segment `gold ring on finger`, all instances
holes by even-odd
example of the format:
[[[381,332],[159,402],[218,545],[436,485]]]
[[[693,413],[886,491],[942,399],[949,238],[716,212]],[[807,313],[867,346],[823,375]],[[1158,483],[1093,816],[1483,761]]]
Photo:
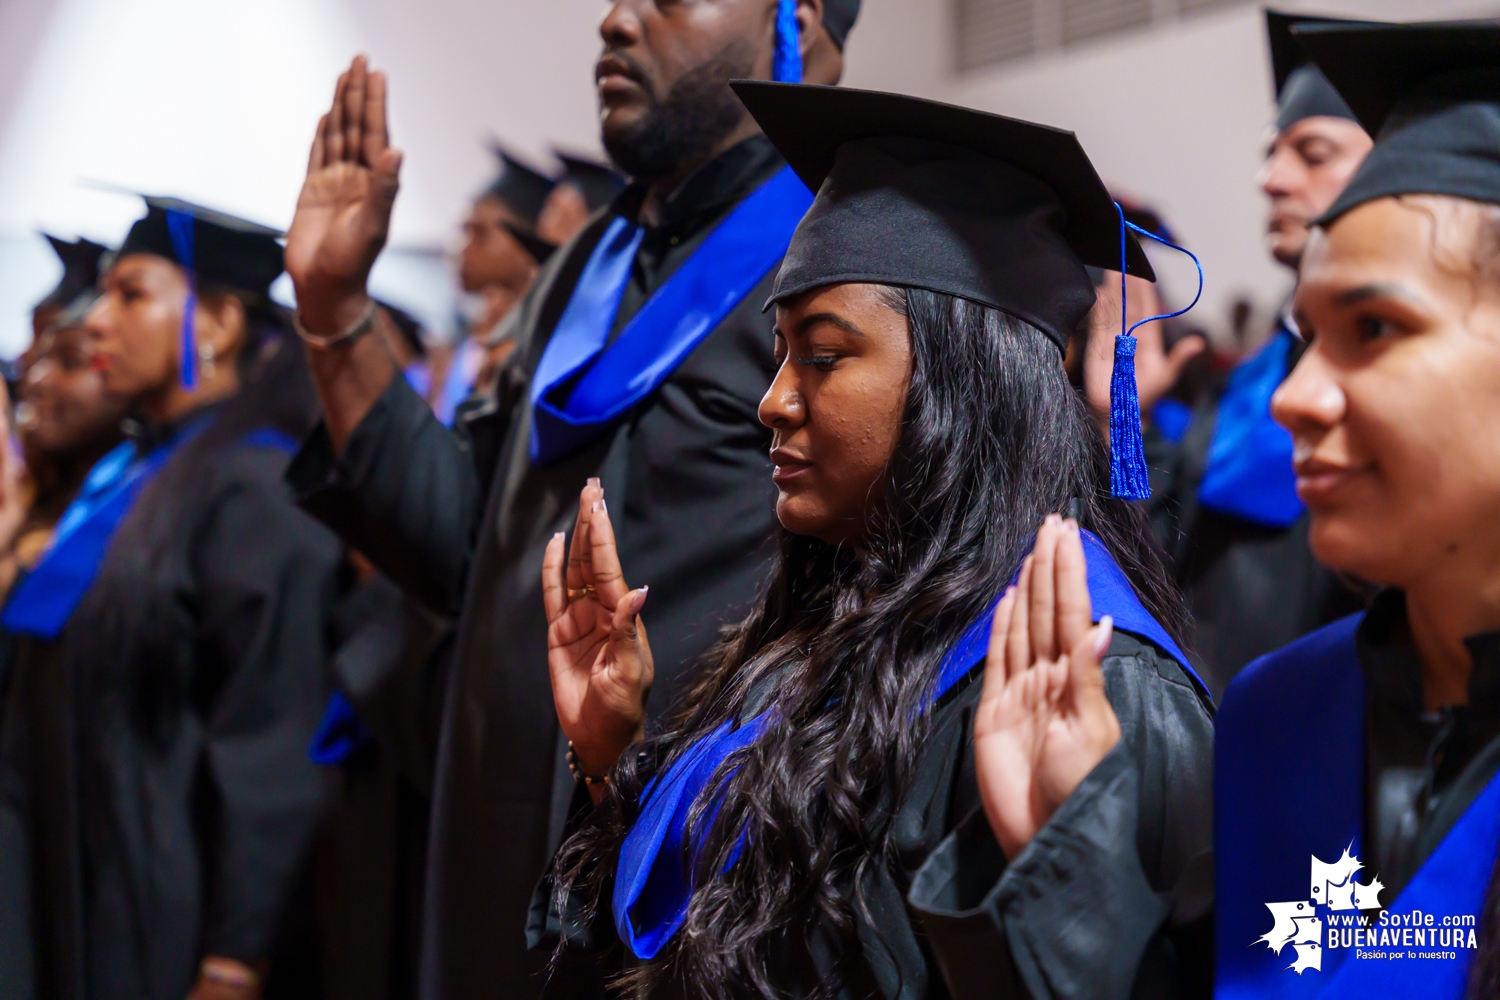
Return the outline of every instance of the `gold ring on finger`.
[[[578,599],[588,595],[596,594],[595,586],[589,585],[583,587],[579,588],[568,588],[567,592],[569,599]]]

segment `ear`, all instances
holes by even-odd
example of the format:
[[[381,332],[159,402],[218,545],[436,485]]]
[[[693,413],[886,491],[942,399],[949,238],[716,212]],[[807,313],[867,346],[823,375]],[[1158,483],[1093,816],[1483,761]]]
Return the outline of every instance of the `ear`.
[[[206,345],[217,362],[229,364],[238,356],[246,338],[248,320],[244,305],[237,296],[230,293],[200,296],[196,337],[201,351]]]
[[[797,0],[796,17],[799,27],[800,49],[804,62],[808,59],[821,34],[823,21],[823,0]]]
[[[811,84],[835,85],[840,82],[844,68],[843,55],[823,26],[824,0],[798,0],[797,14],[803,65],[803,82]]]

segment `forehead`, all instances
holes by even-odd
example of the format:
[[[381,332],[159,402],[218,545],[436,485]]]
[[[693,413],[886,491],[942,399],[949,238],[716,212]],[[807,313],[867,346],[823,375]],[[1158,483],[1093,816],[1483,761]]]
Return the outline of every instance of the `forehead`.
[[[1358,206],[1339,218],[1325,230],[1317,231],[1304,257],[1299,284],[1311,288],[1396,280],[1442,288],[1458,282],[1469,288],[1467,269],[1472,257],[1474,227],[1472,217],[1430,204],[1384,197]]]
[[[173,261],[153,253],[132,253],[116,260],[106,275],[106,280],[115,280],[174,275],[179,273],[178,267]]]

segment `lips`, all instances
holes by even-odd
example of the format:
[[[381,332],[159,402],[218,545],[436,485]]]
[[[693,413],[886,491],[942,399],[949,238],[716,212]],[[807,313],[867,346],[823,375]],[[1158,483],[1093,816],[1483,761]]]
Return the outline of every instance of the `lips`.
[[[1338,490],[1359,474],[1361,470],[1313,459],[1309,459],[1295,463],[1297,493],[1304,503],[1313,506],[1327,502],[1334,497]]]
[[[772,479],[778,485],[789,483],[806,476],[813,464],[803,457],[785,448],[777,448],[772,450],[770,457],[774,465]]]
[[[617,94],[641,86],[641,77],[637,69],[625,60],[617,56],[605,56],[598,61],[595,68],[596,85],[602,95]]]

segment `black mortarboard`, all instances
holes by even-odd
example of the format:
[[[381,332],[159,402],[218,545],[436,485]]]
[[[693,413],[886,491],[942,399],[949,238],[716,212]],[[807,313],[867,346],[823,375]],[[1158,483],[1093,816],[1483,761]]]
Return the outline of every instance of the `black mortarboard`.
[[[736,93],[796,173],[818,195],[793,236],[771,295],[771,303],[821,285],[854,281],[920,288],[961,297],[1008,312],[1042,329],[1061,349],[1095,302],[1095,291],[1084,265],[1119,269],[1121,256],[1121,221],[1115,205],[1073,132],[902,95],[820,86],[734,81]],[[1151,265],[1132,234],[1125,239],[1129,273],[1154,280]]]
[[[824,0],[823,26],[836,46],[842,51],[845,45],[848,34],[855,23],[860,12],[861,0]]]
[[[555,154],[564,167],[564,172],[558,183],[566,183],[577,189],[584,199],[588,211],[592,213],[612,201],[616,194],[626,186],[626,178],[605,163],[556,150]]]
[[[523,227],[507,222],[501,223],[512,237],[517,240],[530,255],[535,259],[538,264],[544,264],[557,249],[557,245],[541,237],[535,233]]]
[[[517,158],[497,142],[492,142],[491,149],[500,162],[500,173],[483,194],[502,201],[520,220],[535,229],[547,197],[556,183],[554,179]]]
[[[44,233],[45,237],[62,263],[64,271],[57,285],[37,304],[37,308],[48,307],[66,307],[83,293],[94,288],[97,284],[102,256],[108,252],[107,247],[82,238],[74,241],[69,241]]]
[[[183,386],[192,390],[196,385],[199,359],[195,331],[195,306],[199,288],[223,288],[267,299],[271,283],[282,273],[284,263],[279,231],[225,213],[174,198],[145,196],[147,215],[132,226],[115,259],[139,253],[154,254],[175,262],[186,274],[190,291],[183,312],[181,332],[180,375]]]
[[[226,288],[265,297],[271,284],[283,271],[283,253],[278,230],[175,198],[144,196],[148,214],[132,226],[117,255],[117,259],[136,253],[150,253],[167,258],[191,272],[196,285]],[[183,240],[190,229],[190,239],[185,246]]]
[[[1295,34],[1351,106],[1366,131],[1377,137],[1375,145],[1338,199],[1318,222],[1325,225],[1357,205],[1377,198],[1410,193],[1436,194],[1500,204],[1500,23],[1475,22],[1299,27]]]
[[[1364,23],[1342,19],[1291,14],[1266,9],[1265,14],[1278,109],[1276,124],[1278,131],[1283,131],[1302,119],[1317,116],[1328,116],[1355,120],[1355,115],[1338,92],[1309,57],[1293,33],[1294,26],[1315,24],[1350,25]]]

